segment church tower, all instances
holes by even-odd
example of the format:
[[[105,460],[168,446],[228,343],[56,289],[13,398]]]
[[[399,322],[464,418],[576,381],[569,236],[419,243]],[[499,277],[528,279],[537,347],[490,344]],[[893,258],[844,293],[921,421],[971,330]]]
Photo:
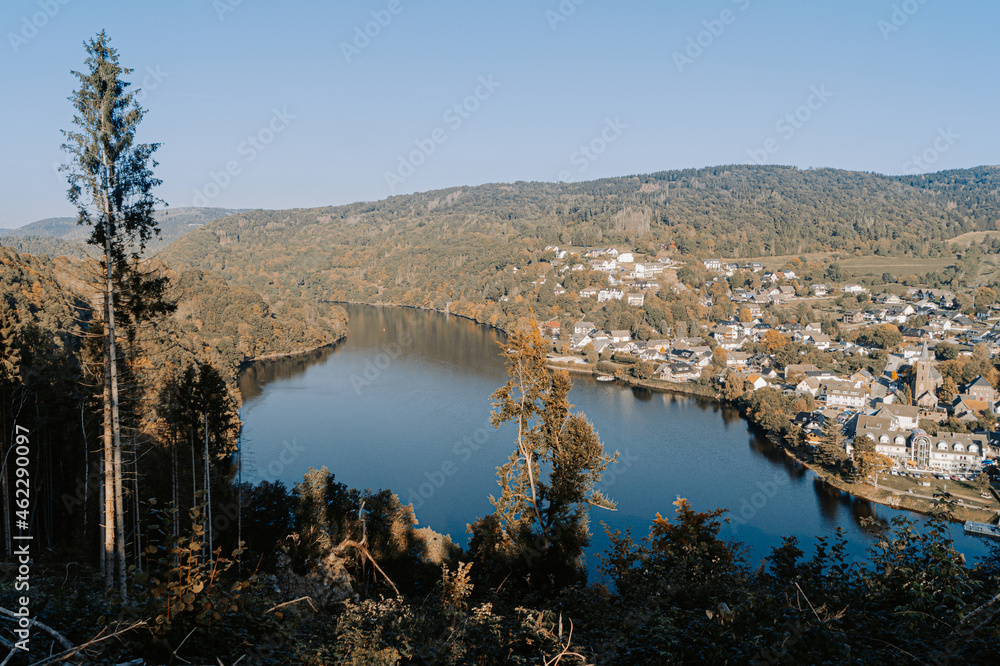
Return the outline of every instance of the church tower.
[[[914,403],[918,406],[929,411],[937,408],[938,399],[935,390],[943,384],[943,378],[930,357],[926,341],[919,359],[915,364],[913,391]]]

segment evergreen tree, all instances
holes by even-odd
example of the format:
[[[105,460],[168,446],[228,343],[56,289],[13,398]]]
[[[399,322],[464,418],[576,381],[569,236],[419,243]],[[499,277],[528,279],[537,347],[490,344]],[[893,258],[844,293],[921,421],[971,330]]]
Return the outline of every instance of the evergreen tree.
[[[816,461],[828,467],[834,467],[839,466],[845,456],[844,443],[844,438],[841,426],[835,418],[827,417],[824,423],[822,440],[817,450],[815,457]]]
[[[103,555],[105,588],[109,591],[113,587],[116,569],[119,594],[123,600],[127,597],[122,472],[121,429],[119,412],[118,351],[116,312],[120,299],[117,287],[130,274],[146,243],[159,230],[152,214],[156,200],[150,191],[161,182],[152,176],[152,155],[159,144],[136,144],[136,129],[145,112],[127,89],[130,84],[120,78],[132,72],[120,66],[117,51],[111,47],[104,31],[85,44],[88,55],[86,72],[73,72],[81,85],[70,98],[75,109],[74,122],[77,130],[65,132],[64,148],[72,158],[68,167],[69,199],[78,209],[78,224],[92,227],[87,242],[101,250],[101,290],[103,298],[104,342],[104,427],[103,442],[104,526]]]

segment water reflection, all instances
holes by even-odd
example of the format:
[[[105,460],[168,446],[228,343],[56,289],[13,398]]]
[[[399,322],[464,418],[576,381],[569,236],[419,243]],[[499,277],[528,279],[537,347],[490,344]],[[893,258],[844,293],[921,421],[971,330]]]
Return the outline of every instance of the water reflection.
[[[632,393],[633,397],[644,402],[648,402],[652,400],[653,396],[653,392],[647,388],[641,387],[632,387]]]
[[[241,369],[238,378],[238,387],[244,402],[249,401],[261,395],[265,385],[278,380],[290,378],[302,374],[311,366],[322,363],[344,342],[340,342],[306,353],[293,356],[257,361],[249,364]]]
[[[241,372],[240,387],[244,394],[245,448],[249,465],[270,470],[272,461],[282,461],[281,472],[270,475],[292,485],[310,467],[328,466],[340,480],[356,488],[390,488],[404,503],[413,502],[418,520],[465,543],[465,525],[492,510],[488,496],[497,493],[496,468],[507,460],[517,440],[514,430],[489,428],[490,396],[507,378],[497,345],[503,334],[465,319],[416,309],[348,305],[350,333],[344,343],[303,356],[255,364]],[[725,507],[744,521],[733,534],[763,556],[786,535],[797,535],[804,544],[841,526],[846,531],[853,555],[862,555],[872,537],[859,528],[861,517],[898,515],[903,513],[855,499],[820,482],[805,483],[815,475],[749,426],[736,410],[709,399],[596,382],[592,377],[575,374],[569,400],[594,423],[608,451],[621,451],[623,460],[606,474],[603,485],[620,505],[615,513],[592,513],[595,551],[607,546],[598,522],[605,521],[614,529],[632,528],[635,534],[646,534],[656,513],[673,516],[671,503],[679,496],[688,498],[698,511]],[[294,444],[295,457],[286,462],[285,443]]]

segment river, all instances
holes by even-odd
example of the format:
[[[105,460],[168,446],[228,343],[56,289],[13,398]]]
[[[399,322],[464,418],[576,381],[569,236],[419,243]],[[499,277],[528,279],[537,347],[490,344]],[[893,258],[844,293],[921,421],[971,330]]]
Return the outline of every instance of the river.
[[[350,333],[340,344],[302,357],[257,363],[241,374],[244,480],[279,479],[290,487],[311,467],[327,466],[339,481],[356,488],[391,489],[405,503],[413,503],[420,524],[448,534],[461,546],[467,543],[466,525],[491,511],[489,496],[499,494],[495,471],[515,449],[514,429],[489,427],[490,394],[507,380],[497,344],[503,334],[459,317],[408,308],[347,305]],[[591,508],[592,555],[608,546],[600,522],[644,537],[657,512],[672,518],[676,497],[686,497],[698,511],[727,507],[731,521],[721,534],[745,542],[755,563],[786,535],[796,535],[808,555],[817,535],[832,536],[837,526],[844,530],[852,557],[862,557],[873,538],[861,529],[860,518],[873,517],[884,522],[901,513],[922,522],[922,517],[853,498],[821,483],[813,474],[755,433],[737,412],[712,401],[600,383],[586,376],[574,376],[569,400],[594,423],[607,450],[619,452],[619,462],[606,473],[601,488],[619,504],[614,512]],[[990,553],[988,543],[963,535],[960,524],[951,526],[959,547],[969,559]]]

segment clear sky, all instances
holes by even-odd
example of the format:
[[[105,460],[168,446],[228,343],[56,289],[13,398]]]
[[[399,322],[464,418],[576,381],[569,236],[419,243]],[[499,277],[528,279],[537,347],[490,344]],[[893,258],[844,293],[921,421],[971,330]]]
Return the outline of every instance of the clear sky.
[[[52,167],[62,161],[60,130],[71,127],[72,70],[84,66],[83,41],[105,28],[142,94],[147,113],[139,139],[162,143],[155,172],[164,182],[157,193],[172,206],[206,205],[239,208],[307,207],[379,199],[394,194],[489,182],[579,180],[716,164],[759,163],[823,166],[894,174],[1000,163],[1000,133],[997,128],[1000,3],[990,0],[844,0],[822,2],[794,0],[641,0],[344,0],[100,0],[4,0],[0,5],[0,118],[3,135],[0,169],[0,227],[15,227],[44,217],[72,215],[63,178]]]

